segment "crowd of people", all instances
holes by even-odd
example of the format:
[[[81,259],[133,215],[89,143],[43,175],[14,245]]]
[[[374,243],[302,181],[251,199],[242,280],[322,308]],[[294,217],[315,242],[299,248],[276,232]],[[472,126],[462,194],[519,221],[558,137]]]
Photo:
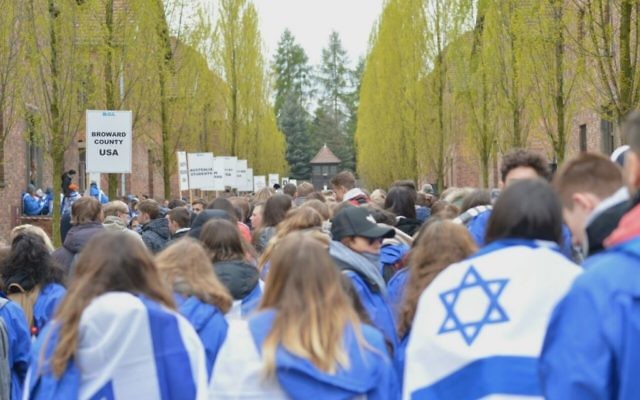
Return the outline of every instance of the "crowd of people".
[[[640,243],[640,114],[630,114],[623,128],[629,145],[609,157],[587,152],[565,162],[553,176],[543,155],[520,148],[503,155],[499,189],[450,188],[438,194],[430,184],[418,188],[412,180],[397,181],[387,190],[361,188],[352,173],[344,171],[332,178],[330,191],[316,191],[308,181],[276,190],[268,188],[248,196],[225,195],[209,201],[126,199],[101,203],[101,196],[80,196],[70,203],[69,223],[61,248],[55,249],[44,230],[27,224],[14,228],[6,246],[0,247],[0,351],[0,399],[352,399],[468,399],[495,396],[524,396],[557,399],[633,399],[640,391],[633,374],[640,363]]]

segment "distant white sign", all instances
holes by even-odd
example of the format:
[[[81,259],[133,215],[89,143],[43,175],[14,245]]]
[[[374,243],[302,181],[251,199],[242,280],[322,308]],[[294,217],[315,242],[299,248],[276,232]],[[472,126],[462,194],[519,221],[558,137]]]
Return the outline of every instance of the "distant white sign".
[[[295,179],[289,179],[289,183],[293,184],[297,186],[297,180]]]
[[[283,187],[289,183],[289,178],[287,177],[283,177],[282,180],[282,182],[281,186]]]
[[[279,184],[280,183],[279,178],[279,174],[270,174],[268,175],[269,187],[272,188],[273,188],[275,184]]]
[[[188,168],[187,157],[186,152],[182,151],[178,151],[177,154],[178,167],[179,179],[179,190],[182,191],[189,190],[189,173]]]
[[[246,192],[250,192],[254,190],[253,183],[254,182],[253,175],[253,169],[251,168],[247,168],[245,176],[243,182],[242,186],[238,188],[241,191]]]
[[[131,173],[132,145],[132,111],[86,110],[86,171],[102,173]]]
[[[253,178],[254,188],[254,192],[257,192],[266,187],[266,178],[263,174],[263,176],[254,176]]]
[[[215,157],[213,165],[214,165],[214,178],[211,186],[208,187],[208,190],[221,191],[225,191],[225,178],[224,174],[225,166],[225,162],[224,157]]]
[[[236,166],[236,188],[239,191],[250,191],[253,189],[252,184],[248,190],[246,189],[247,175],[248,174],[247,161],[245,160],[238,160]]]
[[[189,153],[187,156],[189,169],[188,170],[190,189],[198,189],[209,190],[213,186],[214,176],[213,153]]]
[[[236,177],[237,157],[225,156],[227,157],[222,157],[224,164],[224,185],[233,188],[237,188]]]

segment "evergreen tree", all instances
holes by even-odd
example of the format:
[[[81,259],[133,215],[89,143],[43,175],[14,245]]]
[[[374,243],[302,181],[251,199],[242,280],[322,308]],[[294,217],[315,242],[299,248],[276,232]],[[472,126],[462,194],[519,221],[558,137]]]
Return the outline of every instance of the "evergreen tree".
[[[322,52],[322,61],[317,78],[320,92],[319,104],[314,121],[314,136],[313,143],[316,150],[326,143],[342,161],[342,168],[354,170],[355,166],[353,138],[348,131],[348,122],[351,109],[353,88],[352,81],[353,72],[348,68],[349,60],[338,33],[334,31],[330,36],[328,45]]]
[[[274,109],[278,117],[285,103],[292,94],[300,104],[304,106],[306,105],[311,96],[311,83],[312,75],[311,68],[308,63],[308,56],[302,47],[296,43],[295,38],[287,28],[281,36],[273,62],[272,69],[275,76],[275,102]]]
[[[301,105],[299,101],[299,97],[294,93],[290,93],[285,99],[281,110],[278,117],[280,129],[285,133],[287,143],[286,158],[290,166],[290,177],[299,180],[309,180],[311,175],[310,160],[312,156],[309,139],[307,112]]]

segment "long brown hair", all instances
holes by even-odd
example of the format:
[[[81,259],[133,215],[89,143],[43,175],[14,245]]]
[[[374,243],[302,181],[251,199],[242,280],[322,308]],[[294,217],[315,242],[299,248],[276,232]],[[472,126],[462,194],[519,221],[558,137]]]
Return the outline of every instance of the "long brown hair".
[[[285,237],[274,251],[263,297],[258,310],[273,309],[277,311],[271,330],[263,345],[263,356],[266,376],[273,376],[275,369],[275,355],[279,344],[294,354],[309,360],[320,370],[331,373],[335,372],[338,366],[348,368],[349,360],[343,344],[344,329],[349,323],[353,326],[358,342],[361,346],[367,346],[360,328],[360,321],[341,285],[339,272],[333,263],[326,249],[315,239],[297,231]]]
[[[241,260],[245,259],[246,250],[236,224],[230,222],[222,219],[214,219],[207,222],[204,226],[200,235],[200,239],[204,245],[205,249],[209,252],[210,258],[213,263],[224,261]]]
[[[407,283],[400,312],[398,328],[399,336],[403,337],[410,329],[416,310],[417,304],[420,296],[424,290],[435,278],[440,272],[450,265],[466,258],[477,250],[477,246],[464,225],[457,224],[449,220],[442,219],[430,222],[419,232],[409,256],[410,274]]]
[[[224,285],[219,281],[212,268],[210,259],[200,242],[194,239],[188,237],[175,242],[156,256],[155,261],[161,275],[172,290],[184,296],[194,296],[204,302],[215,306],[225,313],[229,310],[232,304],[232,298]]]
[[[322,216],[315,209],[308,207],[301,207],[288,211],[284,220],[277,226],[275,235],[269,242],[265,250],[260,257],[258,264],[260,269],[269,261],[275,247],[279,241],[290,233],[301,230],[316,228],[321,229],[323,222]]]
[[[55,315],[55,320],[60,325],[59,338],[51,363],[54,374],[58,377],[64,372],[68,362],[76,353],[78,342],[80,320],[84,310],[94,299],[107,292],[118,291],[141,294],[170,308],[175,308],[171,293],[163,284],[150,253],[141,242],[132,238],[125,232],[104,232],[94,236],[79,255],[71,284]],[[47,347],[45,344],[42,355]]]

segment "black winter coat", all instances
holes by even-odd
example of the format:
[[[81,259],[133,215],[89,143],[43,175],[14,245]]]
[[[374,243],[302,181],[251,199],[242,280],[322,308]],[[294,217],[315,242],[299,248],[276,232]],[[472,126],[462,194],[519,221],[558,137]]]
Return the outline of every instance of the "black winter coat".
[[[154,254],[160,252],[166,245],[169,240],[171,235],[167,218],[158,218],[150,221],[142,227],[142,231],[141,234],[143,241],[149,250]]]

